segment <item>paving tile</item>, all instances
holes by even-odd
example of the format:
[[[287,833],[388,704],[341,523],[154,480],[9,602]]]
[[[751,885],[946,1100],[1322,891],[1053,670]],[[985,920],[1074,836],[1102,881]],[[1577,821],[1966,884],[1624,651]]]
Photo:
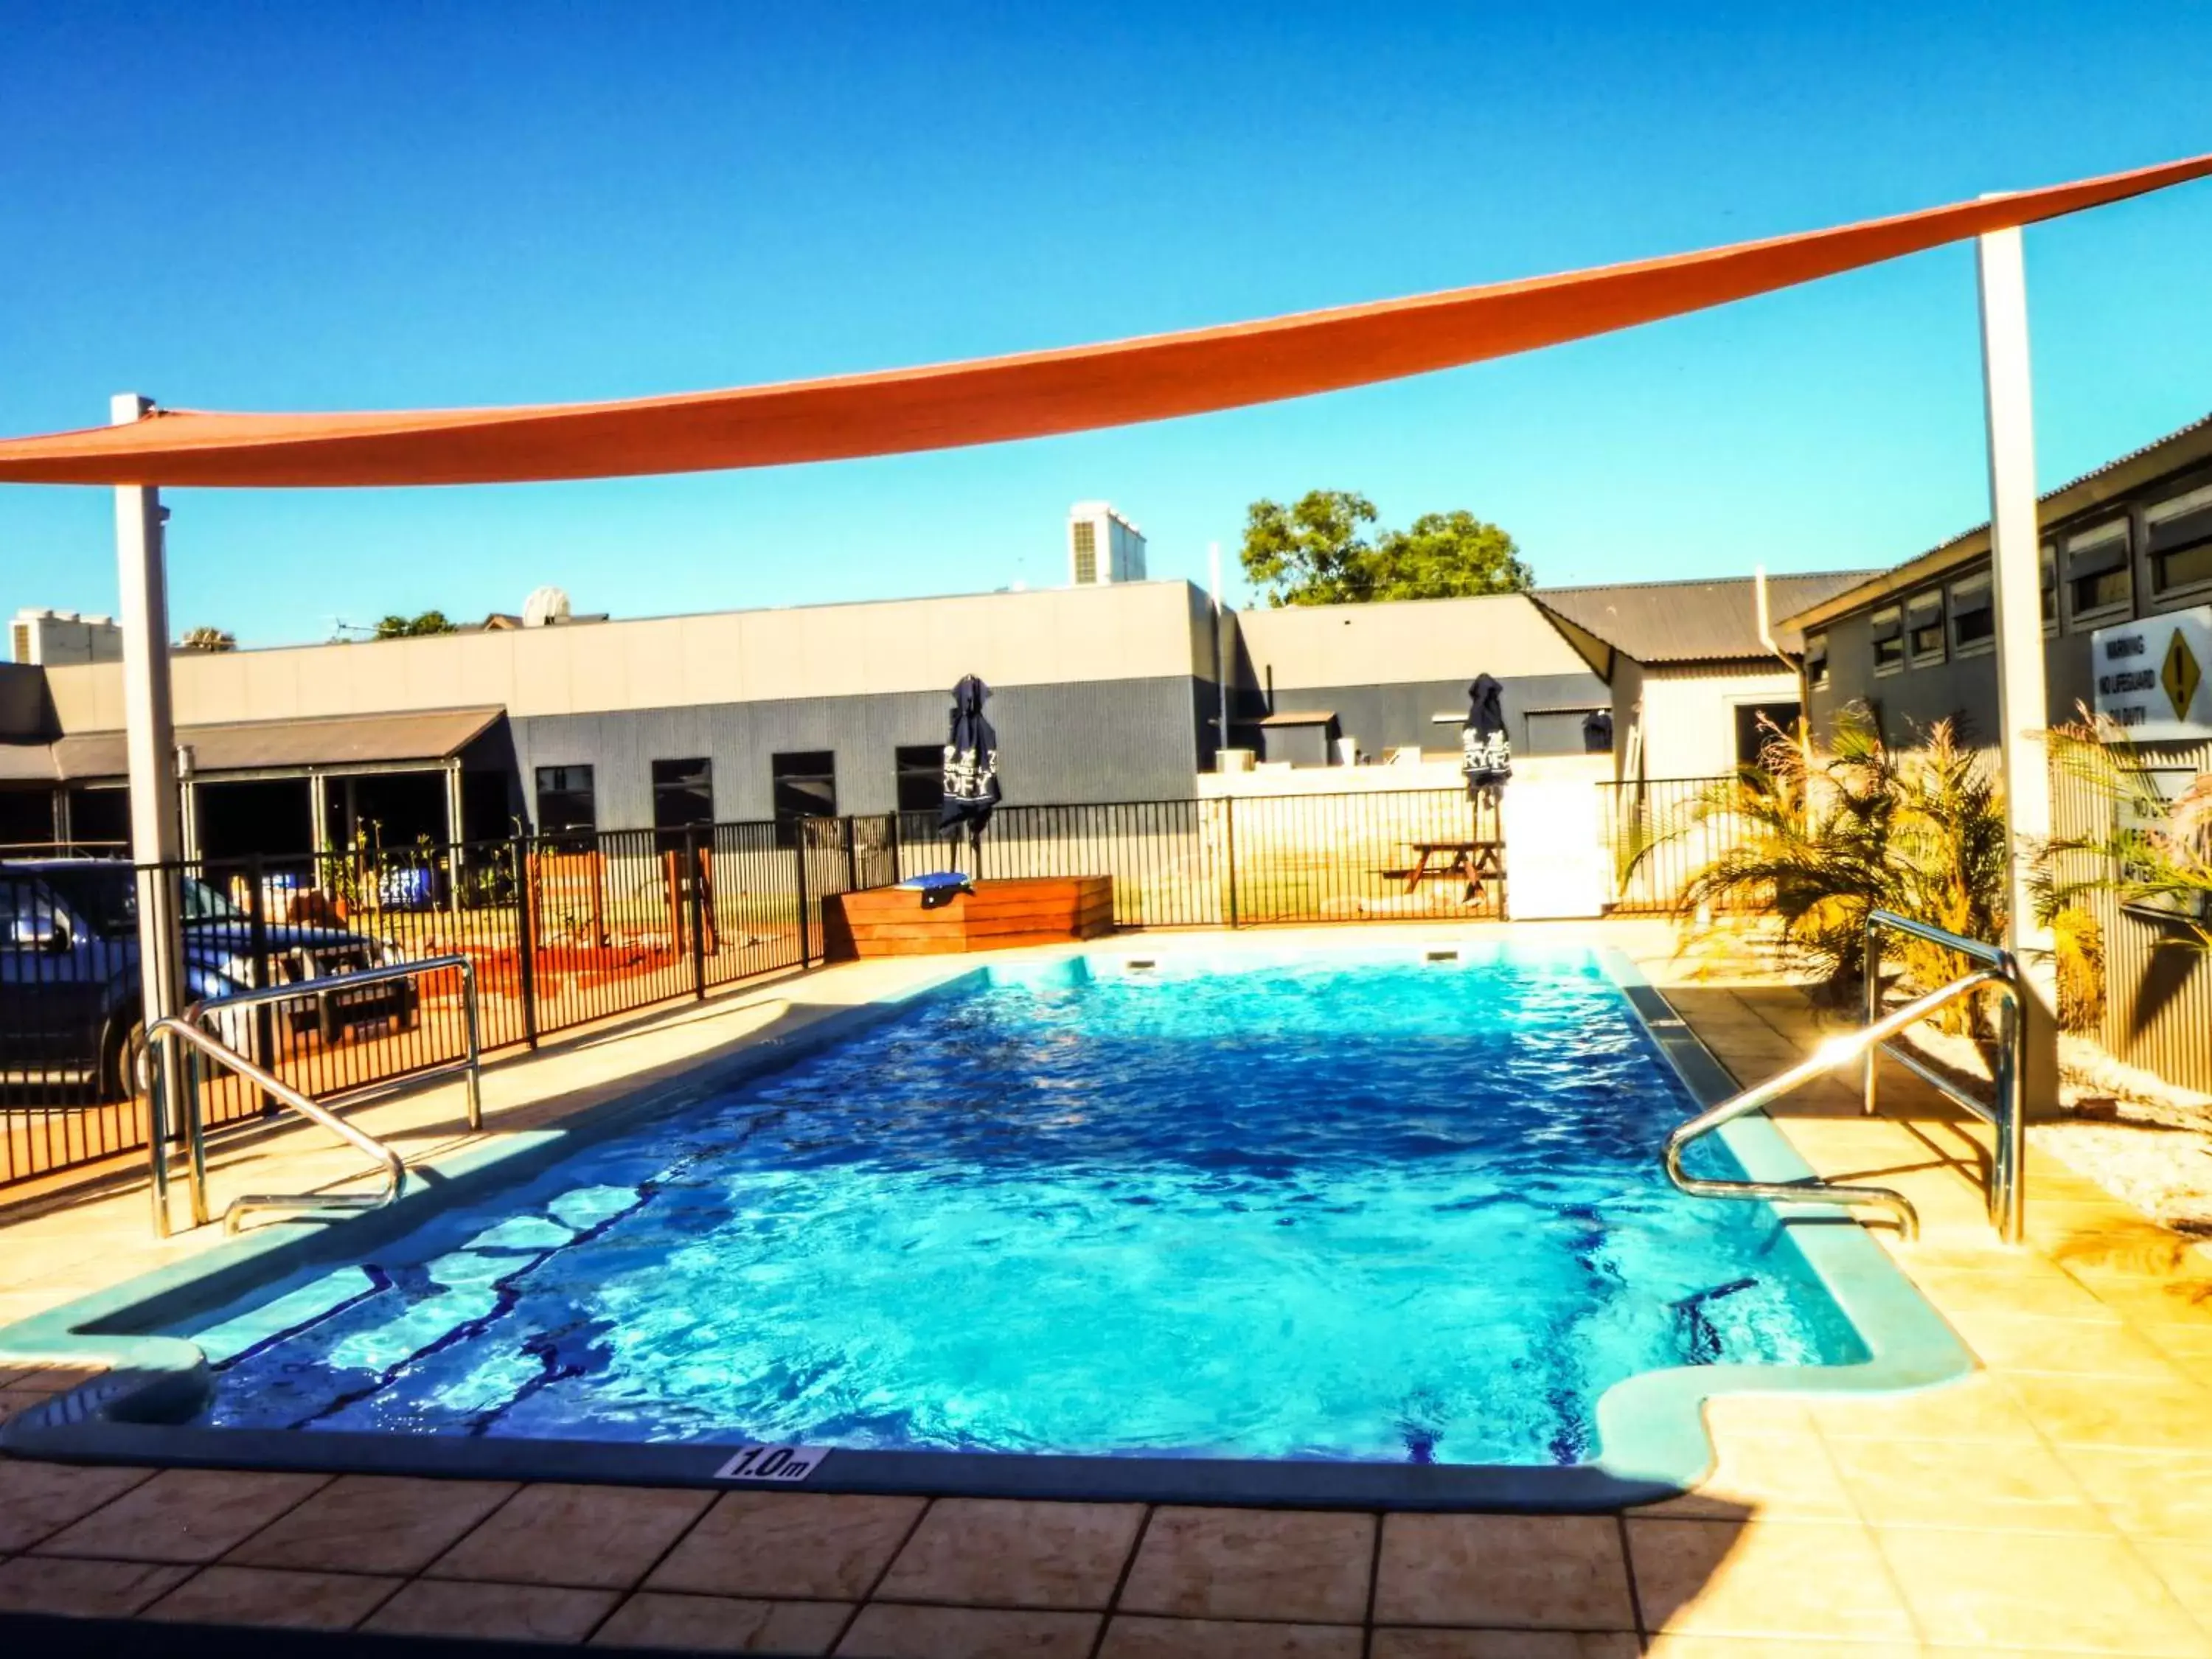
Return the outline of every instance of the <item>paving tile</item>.
[[[355,1572],[410,1574],[420,1571],[517,1489],[512,1483],[351,1475],[341,1477],[228,1553],[227,1559],[234,1565]]]
[[[1812,1419],[1802,1395],[1792,1395],[1733,1394],[1716,1396],[1705,1401],[1704,1413],[1709,1431],[1716,1438],[1734,1434],[1791,1434],[1811,1431]]]
[[[1364,1633],[1358,1626],[1116,1616],[1109,1626],[1097,1659],[1362,1659]]]
[[[327,1476],[216,1470],[168,1468],[38,1546],[40,1553],[204,1564],[218,1558],[326,1484]]]
[[[1624,1632],[1587,1632],[1427,1628],[1377,1628],[1374,1631],[1369,1650],[1370,1659],[1637,1659],[1641,1650],[1638,1638]]]
[[[2192,1542],[2212,1550],[2212,1450],[2190,1454],[2115,1448],[2066,1446],[2059,1449],[2058,1456],[2089,1497],[2105,1510],[2118,1529],[2130,1537]]]
[[[1868,1531],[1856,1524],[1808,1520],[1771,1524],[1638,1518],[1627,1521],[1629,1552],[1645,1628],[1700,1635],[1910,1642],[1916,1633]]]
[[[1765,1520],[1800,1516],[1852,1519],[1857,1515],[1825,1443],[1809,1428],[1801,1432],[1780,1434],[1731,1433],[1717,1438],[1718,1456],[1715,1469],[1695,1490],[1680,1497],[1638,1509],[1634,1513],[1736,1519],[1754,1512]]]
[[[1984,1374],[1929,1389],[1895,1394],[1826,1397],[1808,1401],[1808,1408],[1820,1435],[1830,1441],[1850,1438],[1928,1438],[1948,1442],[2014,1443],[2038,1440],[2035,1424],[1992,1376]]]
[[[1117,1605],[1124,1612],[1218,1619],[1274,1619],[1291,1623],[1360,1623],[1365,1618],[1376,1517],[1358,1514],[1164,1506],[1153,1512]]]
[[[1942,1308],[1977,1309],[1991,1313],[2026,1314],[2118,1324],[2121,1316],[2073,1278],[2055,1269],[2031,1269],[2008,1274],[1989,1273],[1921,1265],[1906,1259],[1910,1276]]]
[[[18,1461],[0,1458],[0,1553],[21,1551],[87,1515],[151,1477],[152,1470],[137,1468],[76,1466]]]
[[[368,1620],[362,1629],[383,1633],[471,1637],[494,1639],[579,1642],[587,1636],[619,1600],[616,1592],[562,1587],[417,1580],[405,1585]]]
[[[2180,1605],[2208,1631],[2212,1631],[2212,1545],[2168,1542],[2138,1542],[2136,1548]]]
[[[1617,1522],[1609,1516],[1401,1514],[1385,1516],[1376,1588],[1374,1618],[1377,1623],[1626,1631],[1636,1627]]]
[[[240,1567],[219,1564],[204,1568],[150,1607],[143,1616],[156,1620],[328,1630],[349,1630],[369,1614],[404,1582],[398,1577]]]
[[[1993,1369],[2097,1376],[2123,1376],[2170,1379],[2178,1374],[2173,1360],[2151,1343],[2123,1325],[2028,1315],[1947,1310],[1947,1316],[1982,1362]]]
[[[772,1601],[641,1591],[627,1599],[594,1634],[592,1645],[640,1649],[671,1649],[690,1652],[763,1652],[789,1656],[825,1655],[854,1612],[849,1604],[827,1601]]]
[[[0,1613],[38,1613],[83,1617],[126,1617],[136,1613],[184,1579],[191,1569],[183,1565],[88,1559],[17,1557],[0,1562]]]
[[[877,1594],[890,1601],[1103,1610],[1110,1600],[1144,1518],[1145,1505],[946,1498],[934,1504],[893,1564]]]
[[[2001,1449],[1963,1448],[1930,1441],[1838,1441],[1832,1447],[1844,1481],[1862,1517],[1872,1525],[1972,1528],[1994,1531],[2030,1530],[2110,1533],[2114,1528],[2106,1511],[2094,1505],[2056,1454],[2043,1445],[2027,1442]]]
[[[962,1608],[877,1602],[866,1606],[835,1650],[841,1659],[1088,1659],[1101,1621],[1096,1613],[1050,1611]]]
[[[2026,1647],[2134,1656],[2203,1656],[2208,1639],[2144,1562],[2119,1537],[2012,1534],[1996,1546],[1981,1532],[1876,1529],[1877,1539],[1922,1635],[1931,1644],[1972,1648]]]
[[[635,1584],[709,1505],[714,1495],[705,1492],[549,1483],[526,1486],[437,1559],[428,1570],[430,1577],[622,1589]]]
[[[2121,1377],[2074,1378],[2039,1373],[2002,1373],[1996,1379],[2051,1442],[2061,1445],[2096,1445],[2198,1452],[2212,1444],[2212,1392],[2182,1379],[2166,1382]]]
[[[1668,1632],[1654,1638],[1645,1651],[1650,1659],[1934,1659],[1937,1650],[1928,1649],[1914,1640],[1849,1643],[1796,1638],[1704,1637]],[[1974,1659],[2044,1659],[2043,1656],[2020,1656],[1991,1651],[1974,1656]],[[1948,1659],[1966,1659],[1966,1656],[1953,1653]]]
[[[647,1589],[738,1596],[858,1600],[866,1595],[907,1537],[926,1505],[922,1498],[765,1492],[724,1493],[651,1574]]]

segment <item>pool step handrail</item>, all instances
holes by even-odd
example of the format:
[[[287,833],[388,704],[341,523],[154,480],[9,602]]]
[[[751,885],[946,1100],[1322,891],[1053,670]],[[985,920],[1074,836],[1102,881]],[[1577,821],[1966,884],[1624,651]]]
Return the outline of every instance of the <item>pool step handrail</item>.
[[[1733,1097],[1680,1126],[1668,1139],[1664,1160],[1667,1175],[1678,1188],[1694,1196],[1881,1207],[1893,1214],[1904,1238],[1918,1237],[1918,1212],[1907,1197],[1890,1188],[1822,1182],[1772,1182],[1693,1176],[1683,1170],[1681,1159],[1688,1146],[1728,1122],[1740,1118],[1854,1060],[1863,1061],[1863,1111],[1875,1112],[1875,1067],[1883,1052],[1901,1060],[1946,1095],[1992,1123],[1998,1131],[1989,1194],[1991,1219],[2003,1242],[2017,1244],[2022,1233],[2024,1154],[2019,974],[2011,952],[1887,912],[1874,911],[1867,921],[1867,1022],[1862,1028],[1829,1040],[1805,1061]],[[1892,1040],[1945,1006],[1985,988],[1996,990],[2002,1004],[1995,1103],[1985,1105],[1892,1046]],[[1885,1014],[1879,1014],[1879,933],[1898,930],[1959,951],[1986,964]]]
[[[169,1040],[179,1041],[245,1079],[270,1097],[328,1130],[381,1164],[385,1178],[378,1192],[362,1194],[248,1194],[234,1199],[223,1213],[224,1231],[235,1234],[246,1215],[268,1211],[353,1212],[382,1208],[404,1189],[406,1164],[395,1150],[363,1132],[216,1036],[204,1022],[216,1012],[307,1000],[450,969],[461,973],[467,1050],[462,1057],[421,1070],[404,1081],[408,1092],[459,1069],[465,1076],[466,1121],[471,1133],[482,1129],[481,1045],[474,963],[464,956],[449,955],[200,1000],[148,1029],[144,1060],[148,1098],[158,1119],[173,1093],[164,1062]],[[173,1114],[186,1139],[191,1219],[196,1226],[208,1224],[204,1130],[196,1065],[185,1065],[181,1113]],[[158,1121],[149,1136],[152,1194],[157,1234],[166,1237],[170,1232],[165,1133]]]

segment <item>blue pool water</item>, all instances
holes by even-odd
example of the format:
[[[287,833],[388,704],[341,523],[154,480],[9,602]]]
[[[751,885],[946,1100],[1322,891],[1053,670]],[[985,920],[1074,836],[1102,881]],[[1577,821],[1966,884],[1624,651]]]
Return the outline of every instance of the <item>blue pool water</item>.
[[[1321,959],[1227,970],[1072,966],[927,997],[830,1050],[580,1150],[525,1185],[438,1217],[359,1266],[304,1275],[185,1329],[221,1368],[212,1425],[630,1441],[770,1439],[847,1447],[1560,1464],[1592,1455],[1594,1402],[1612,1382],[1653,1368],[1714,1363],[1836,1364],[1866,1350],[1764,1206],[1686,1199],[1668,1186],[1657,1161],[1663,1133],[1695,1109],[1616,988],[1588,955],[1510,951],[1452,964]]]

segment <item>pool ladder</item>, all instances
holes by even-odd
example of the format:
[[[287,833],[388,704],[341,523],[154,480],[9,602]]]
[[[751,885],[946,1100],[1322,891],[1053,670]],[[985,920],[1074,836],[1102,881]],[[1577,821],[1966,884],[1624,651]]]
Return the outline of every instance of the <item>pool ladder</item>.
[[[1668,1139],[1664,1160],[1667,1175],[1678,1188],[1694,1196],[1881,1207],[1888,1211],[1908,1241],[1918,1236],[1917,1210],[1904,1194],[1888,1188],[1822,1182],[1784,1182],[1729,1180],[1689,1176],[1681,1166],[1686,1148],[1703,1136],[1855,1060],[1862,1064],[1862,1113],[1876,1114],[1876,1066],[1886,1053],[1953,1101],[1991,1124],[1996,1133],[1988,1188],[1990,1218],[2003,1243],[2020,1243],[2024,1223],[2025,1120],[2021,983],[2016,958],[2007,950],[1879,909],[1869,914],[1865,930],[1865,1023],[1860,1029],[1829,1040],[1804,1061],[1765,1083],[1742,1091],[1680,1126]],[[1892,1042],[1893,1038],[1947,1005],[1986,988],[1995,991],[2001,1003],[1992,1101],[1984,1103]],[[1886,933],[1899,933],[1953,951],[1984,965],[1883,1015],[1881,1012],[1881,938]]]
[[[200,1058],[222,1066],[277,1102],[319,1125],[376,1161],[384,1177],[378,1190],[366,1194],[246,1194],[234,1199],[222,1215],[225,1233],[234,1233],[252,1212],[278,1211],[344,1214],[382,1208],[394,1200],[404,1188],[407,1167],[398,1151],[369,1135],[216,1036],[204,1023],[213,1012],[313,999],[455,969],[462,976],[466,1052],[463,1057],[417,1071],[403,1085],[407,1091],[459,1069],[466,1079],[466,1121],[471,1132],[482,1129],[480,1034],[474,963],[464,956],[449,955],[197,1000],[178,1014],[156,1020],[147,1031],[143,1077],[150,1110],[149,1170],[156,1233],[166,1238],[171,1231],[166,1141],[171,1133],[181,1133],[186,1143],[191,1218],[194,1226],[208,1224],[204,1125],[200,1100]],[[180,1109],[171,1109],[175,1071],[183,1072]],[[167,1063],[172,1042],[183,1044],[181,1067]]]

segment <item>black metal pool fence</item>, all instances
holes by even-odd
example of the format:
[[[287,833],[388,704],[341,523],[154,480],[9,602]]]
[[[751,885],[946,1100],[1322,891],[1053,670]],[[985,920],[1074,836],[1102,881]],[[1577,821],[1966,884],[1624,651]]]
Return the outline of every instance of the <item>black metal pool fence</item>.
[[[155,872],[116,860],[0,863],[0,1190],[144,1149],[149,1120],[134,1084],[138,884],[178,880],[191,989],[279,986],[376,965],[460,954],[474,965],[484,1049],[534,1046],[546,1036],[821,960],[826,899],[952,867],[980,878],[1108,874],[1121,927],[1226,927],[1500,914],[1504,882],[1472,878],[1476,848],[1503,844],[1494,808],[1451,789],[1000,807],[977,848],[939,840],[933,811],[738,823],[198,862]],[[221,1037],[301,1091],[320,1098],[364,1090],[458,1058],[466,1043],[459,973],[447,969],[398,988],[388,983],[211,1017]],[[209,1077],[203,1098],[211,1127],[258,1120],[269,1104],[236,1079]]]

